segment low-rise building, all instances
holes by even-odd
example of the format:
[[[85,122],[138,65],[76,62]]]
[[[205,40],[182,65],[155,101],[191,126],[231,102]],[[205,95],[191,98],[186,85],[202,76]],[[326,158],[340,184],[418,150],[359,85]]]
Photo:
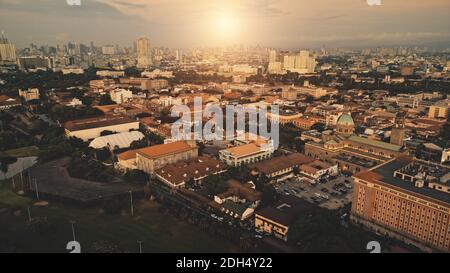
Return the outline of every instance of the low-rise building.
[[[96,75],[100,77],[106,77],[117,78],[126,76],[124,71],[115,71],[105,70],[101,70],[96,72]]]
[[[254,186],[251,182],[243,184],[236,180],[232,179],[227,182],[228,183],[228,187],[227,191],[219,194],[214,197],[214,203],[213,207],[218,207],[220,211],[230,216],[231,217],[236,218],[242,221],[247,219],[253,215],[254,211],[258,206],[260,202],[262,197],[262,193],[255,190]]]
[[[274,204],[257,211],[255,214],[255,229],[258,231],[273,235],[277,238],[287,241],[288,237],[289,228],[296,220],[301,213],[307,213],[313,206],[313,205],[299,198],[292,196],[284,196],[281,200]]]
[[[314,181],[318,180],[323,177],[327,175],[332,176],[336,175],[339,173],[338,166],[337,164],[330,164],[319,160],[315,160],[311,162],[301,165],[299,168],[300,173],[313,180]]]
[[[429,119],[430,118],[440,118],[447,119],[449,116],[450,110],[450,100],[444,100],[430,106],[428,114]]]
[[[21,106],[21,102],[8,96],[4,95],[0,95],[0,110],[6,110],[12,108],[12,107]]]
[[[182,161],[186,161],[198,157],[198,148],[194,141],[177,141],[171,143],[156,145],[122,153],[118,156],[118,167],[121,169],[139,169],[149,174],[153,175],[155,171],[167,165]]]
[[[197,185],[201,184],[203,180],[207,177],[211,175],[217,175],[226,172],[227,166],[223,163],[215,159],[208,157],[200,157],[194,160],[184,161],[170,164],[163,167],[155,171],[155,175],[158,180],[173,188],[180,188],[185,187],[188,182],[193,182],[193,184]]]
[[[28,90],[24,90],[20,89],[18,91],[19,96],[23,98],[26,101],[34,100],[38,100],[40,97],[39,89],[35,88],[29,88]]]
[[[234,147],[226,149],[219,151],[219,156],[222,161],[231,166],[236,166],[245,165],[257,162],[271,157],[274,151],[273,143],[269,142],[255,142]]]
[[[121,104],[126,102],[132,99],[133,95],[132,91],[124,89],[114,89],[116,90],[112,90],[110,93],[111,100],[118,104]]]
[[[315,159],[299,153],[291,153],[293,154],[279,156],[253,164],[249,166],[252,170],[256,171],[260,174],[264,174],[267,178],[271,179],[279,177],[286,176],[292,174],[295,168],[299,168],[301,165],[310,163],[314,161]]]
[[[101,136],[96,138],[90,142],[89,147],[96,149],[101,149],[107,147],[110,149],[114,149],[116,150],[120,149],[129,148],[134,141],[138,141],[144,139],[145,137],[141,132],[137,131],[132,131],[130,132],[124,132],[105,136]]]
[[[125,132],[129,132],[131,130],[139,130],[139,122],[131,119],[125,116],[102,116],[100,117],[91,118],[75,120],[65,122],[63,126],[67,137],[75,137],[81,139],[85,141],[91,140],[101,136],[102,131],[109,131],[117,133]]]

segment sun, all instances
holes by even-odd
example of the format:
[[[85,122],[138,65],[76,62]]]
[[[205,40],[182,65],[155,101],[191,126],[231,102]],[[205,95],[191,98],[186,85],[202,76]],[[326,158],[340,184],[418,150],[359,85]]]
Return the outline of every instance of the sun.
[[[229,34],[235,31],[236,29],[236,23],[234,19],[231,16],[223,15],[218,17],[217,16],[215,24],[218,31],[222,34]]]

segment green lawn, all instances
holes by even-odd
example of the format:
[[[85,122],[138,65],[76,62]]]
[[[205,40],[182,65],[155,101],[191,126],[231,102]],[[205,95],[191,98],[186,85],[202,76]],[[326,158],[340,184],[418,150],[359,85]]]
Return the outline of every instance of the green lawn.
[[[31,230],[28,225],[27,206],[33,201],[25,197],[20,197],[11,191],[11,181],[0,182],[0,243],[0,252],[66,252],[65,247],[66,243],[72,239],[70,219],[75,221],[77,241],[81,243],[83,252],[93,252],[94,243],[104,241],[111,245],[116,245],[121,251],[138,252],[138,240],[143,241],[144,252],[230,252],[239,251],[239,247],[226,240],[203,231],[193,225],[183,222],[168,214],[163,214],[158,211],[158,204],[148,201],[142,201],[136,204],[135,216],[131,217],[127,212],[119,215],[104,214],[99,208],[91,208],[83,209],[51,202],[48,207],[31,207],[32,217],[47,217],[50,227],[44,228],[41,234]]]

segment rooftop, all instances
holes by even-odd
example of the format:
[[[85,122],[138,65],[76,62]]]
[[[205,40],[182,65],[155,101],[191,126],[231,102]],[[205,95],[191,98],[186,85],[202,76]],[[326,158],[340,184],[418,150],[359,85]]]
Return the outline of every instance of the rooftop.
[[[241,157],[249,155],[258,153],[261,151],[261,147],[254,143],[248,143],[250,144],[246,144],[235,147],[230,148],[226,149],[229,153],[236,157]]]
[[[168,181],[174,185],[179,185],[188,181],[192,179],[196,180],[215,173],[222,172],[226,170],[226,165],[218,160],[208,157],[200,157],[195,160],[180,162],[168,165],[156,171],[156,174],[161,177]]]
[[[262,199],[262,193],[252,188],[248,187],[248,184],[243,184],[236,180],[232,179],[227,182],[229,187],[227,191],[224,192],[217,195],[220,198],[226,198],[232,196],[238,196],[247,200],[247,201],[254,202]]]
[[[112,126],[117,125],[138,122],[125,116],[102,116],[98,117],[68,121],[64,123],[64,128],[70,131],[77,131],[91,129],[95,128]]]
[[[255,169],[262,173],[266,174],[270,174],[281,170],[308,163],[314,161],[314,158],[309,157],[305,155],[298,153],[294,153],[292,154],[279,156],[263,161],[250,165],[250,168]]]
[[[351,115],[347,114],[342,114],[339,118],[337,122],[337,125],[341,125],[352,126],[354,125],[353,117],[352,119]]]
[[[348,140],[359,143],[371,146],[388,150],[397,152],[401,151],[402,147],[397,145],[380,141],[370,139],[361,137],[354,135],[353,135],[349,137]]]
[[[436,190],[426,187],[416,187],[414,183],[406,181],[394,176],[395,172],[405,167],[413,162],[413,158],[407,156],[403,156],[395,159],[372,170],[366,171],[361,172],[355,175],[355,177],[371,183],[381,183],[410,193],[417,196],[417,195],[439,201],[444,202],[447,206],[450,205],[450,194]]]
[[[194,147],[190,145],[187,141],[177,141],[172,143],[162,144],[156,145],[136,150],[136,154],[137,153],[148,158],[156,158],[167,155],[172,154],[179,153],[195,149],[198,147]]]
[[[288,226],[296,220],[300,213],[304,212],[313,208],[313,205],[302,199],[292,196],[285,196],[276,203],[270,206],[264,208],[256,212],[256,214],[263,217],[283,225]]]
[[[125,148],[130,147],[131,143],[134,141],[140,140],[144,138],[144,136],[141,132],[137,131],[132,131],[130,132],[125,132],[103,136],[94,139],[89,145],[91,147],[98,149],[105,147],[109,145],[113,148],[117,147],[121,148]]]

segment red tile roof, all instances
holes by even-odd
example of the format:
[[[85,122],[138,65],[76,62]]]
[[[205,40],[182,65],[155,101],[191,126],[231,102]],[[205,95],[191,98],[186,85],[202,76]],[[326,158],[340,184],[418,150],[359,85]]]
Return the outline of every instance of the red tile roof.
[[[135,152],[137,153],[148,158],[157,158],[162,156],[184,152],[195,149],[197,148],[188,144],[188,142],[184,141],[178,141],[172,143],[156,145],[140,149],[139,149]]]

